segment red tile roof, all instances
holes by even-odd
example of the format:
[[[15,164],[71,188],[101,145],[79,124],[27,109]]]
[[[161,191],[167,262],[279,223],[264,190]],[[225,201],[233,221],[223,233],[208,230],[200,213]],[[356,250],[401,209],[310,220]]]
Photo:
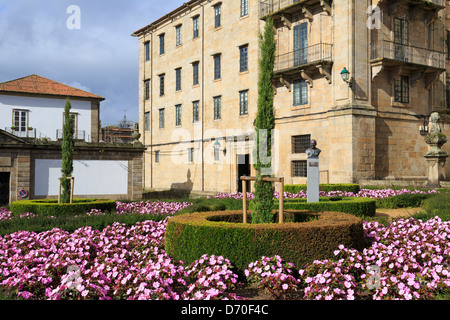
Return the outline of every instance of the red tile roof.
[[[13,93],[40,94],[61,96],[68,97],[74,97],[91,98],[104,100],[105,98],[86,91],[69,86],[43,77],[34,74],[21,78],[1,83],[0,84],[0,93],[4,92]]]

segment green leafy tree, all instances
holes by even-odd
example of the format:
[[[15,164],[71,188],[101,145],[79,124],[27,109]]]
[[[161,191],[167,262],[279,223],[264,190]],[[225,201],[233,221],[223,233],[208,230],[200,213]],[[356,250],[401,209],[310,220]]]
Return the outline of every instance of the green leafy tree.
[[[67,178],[72,176],[73,168],[74,139],[74,124],[73,117],[70,112],[71,108],[71,104],[69,98],[66,99],[64,114],[63,136],[62,151],[62,170],[61,168],[62,175],[61,188],[62,186],[61,203],[70,203],[71,185],[71,181]]]
[[[273,192],[272,182],[263,181],[262,177],[271,175],[271,160],[272,138],[272,131],[275,126],[275,119],[273,105],[274,90],[272,84],[275,56],[276,45],[274,39],[273,21],[270,17],[266,22],[264,29],[264,34],[260,36],[261,57],[259,63],[258,95],[257,108],[257,115],[255,120],[256,142],[256,163],[254,167],[257,172],[256,177],[252,217],[252,223],[267,223],[272,222]]]

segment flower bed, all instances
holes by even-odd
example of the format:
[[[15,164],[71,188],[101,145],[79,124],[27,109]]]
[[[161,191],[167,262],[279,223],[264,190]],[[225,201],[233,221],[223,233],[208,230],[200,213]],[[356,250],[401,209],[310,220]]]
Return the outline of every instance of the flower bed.
[[[363,222],[366,238],[369,243],[365,249],[359,251],[341,246],[335,251],[333,259],[316,261],[304,266],[295,266],[278,256],[264,257],[249,264],[244,275],[236,276],[227,258],[218,256],[204,256],[188,265],[170,258],[163,250],[167,220],[142,222],[130,227],[117,223],[101,230],[84,227],[70,233],[56,228],[40,233],[21,231],[0,237],[0,289],[10,293],[14,297],[29,299],[241,299],[247,298],[245,287],[250,283],[278,299],[294,298],[312,299],[433,299],[437,294],[450,292],[450,223],[436,217],[425,222],[411,218],[395,220],[387,226],[374,222]],[[0,207],[0,221],[15,219],[7,209]]]

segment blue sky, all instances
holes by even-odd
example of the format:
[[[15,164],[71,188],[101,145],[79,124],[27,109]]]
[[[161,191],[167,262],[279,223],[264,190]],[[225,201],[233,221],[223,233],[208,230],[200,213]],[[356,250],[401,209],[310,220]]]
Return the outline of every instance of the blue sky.
[[[33,74],[35,74],[85,90],[107,98],[101,104],[101,115],[102,125],[117,124],[126,113],[127,120],[138,121],[138,45],[137,38],[130,36],[133,32],[143,27],[183,4],[184,0],[11,0],[0,0],[0,83]],[[76,5],[80,10],[79,29],[67,28],[74,20],[73,11],[67,12],[70,5]]]

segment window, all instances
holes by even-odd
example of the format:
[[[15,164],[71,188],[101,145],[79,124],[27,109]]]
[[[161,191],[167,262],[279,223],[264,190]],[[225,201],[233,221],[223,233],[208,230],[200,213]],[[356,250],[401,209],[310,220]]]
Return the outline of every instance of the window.
[[[447,30],[446,34],[447,36],[446,44],[447,46],[447,59],[450,59],[450,30]]]
[[[199,62],[195,62],[191,65],[193,65],[193,85],[198,85],[199,83]]]
[[[219,97],[214,97],[214,120],[221,119],[221,96],[217,96]]]
[[[188,162],[191,163],[193,162],[194,148],[188,148]]]
[[[164,128],[164,115],[165,117],[164,112],[165,114],[164,108],[160,109],[159,110],[159,128]]]
[[[296,80],[294,81],[293,100],[293,104],[294,106],[306,104],[308,103],[308,96],[307,98],[308,93],[307,84],[305,80],[303,79],[299,79],[301,80]]]
[[[193,104],[193,121],[194,123],[199,121],[199,101],[194,101]]]
[[[27,110],[13,110],[13,122],[12,126],[13,126],[15,131],[20,132],[27,132],[28,127],[29,111]]]
[[[247,71],[248,69],[248,45],[244,45],[239,48],[240,52],[240,72]]]
[[[155,152],[155,163],[159,163],[159,161],[160,151],[158,150],[156,151]]]
[[[163,74],[159,76],[160,88],[160,96],[164,96],[164,92],[165,88],[164,84],[165,78],[165,74]]]
[[[311,135],[309,134],[307,135],[301,135],[293,136],[291,137],[292,153],[294,154],[301,153],[305,153],[306,149],[308,149],[310,146]]]
[[[395,59],[408,62],[409,52],[409,26],[408,21],[403,19],[395,18],[394,21],[394,41]]]
[[[198,16],[193,18],[193,37],[194,39],[199,37],[199,18]]]
[[[241,17],[247,15],[248,13],[248,0],[241,0],[241,14],[240,12]]]
[[[292,177],[307,177],[307,161],[305,160],[296,160],[291,162],[292,168]]]
[[[446,107],[449,108],[450,108],[450,84],[447,84],[446,89]]]
[[[214,27],[217,28],[221,26],[221,4],[219,4],[215,6],[214,9],[215,18]]]
[[[179,68],[175,70],[176,72],[176,91],[180,91],[181,89],[181,68]]]
[[[216,80],[221,78],[221,56],[220,54],[216,54],[215,56],[214,54],[214,80]]]
[[[160,48],[160,55],[165,53],[165,34],[161,34],[160,36],[159,34]]]
[[[176,105],[175,108],[175,121],[176,126],[181,126],[181,105]]]
[[[74,131],[74,139],[78,139],[78,113],[70,112],[70,117],[73,125]],[[64,111],[62,116],[63,118],[63,126],[65,122],[65,114]],[[57,135],[58,137],[58,132]],[[62,136],[61,137],[62,139]]]
[[[150,59],[150,42],[148,41],[144,43],[145,59],[145,61],[149,61]]]
[[[240,94],[240,115],[244,115],[248,114],[248,90],[244,90],[246,91],[242,91],[238,94]]]
[[[176,46],[180,46],[181,44],[181,25],[179,25],[175,27],[176,29]]]
[[[394,101],[397,102],[405,103],[409,103],[409,77],[407,76],[399,76],[394,79]]]
[[[145,112],[144,115],[144,127],[145,131],[149,131],[150,129],[150,112]]]
[[[145,88],[144,96],[145,100],[149,100],[150,96],[150,82],[149,80],[145,80],[144,82]]]

